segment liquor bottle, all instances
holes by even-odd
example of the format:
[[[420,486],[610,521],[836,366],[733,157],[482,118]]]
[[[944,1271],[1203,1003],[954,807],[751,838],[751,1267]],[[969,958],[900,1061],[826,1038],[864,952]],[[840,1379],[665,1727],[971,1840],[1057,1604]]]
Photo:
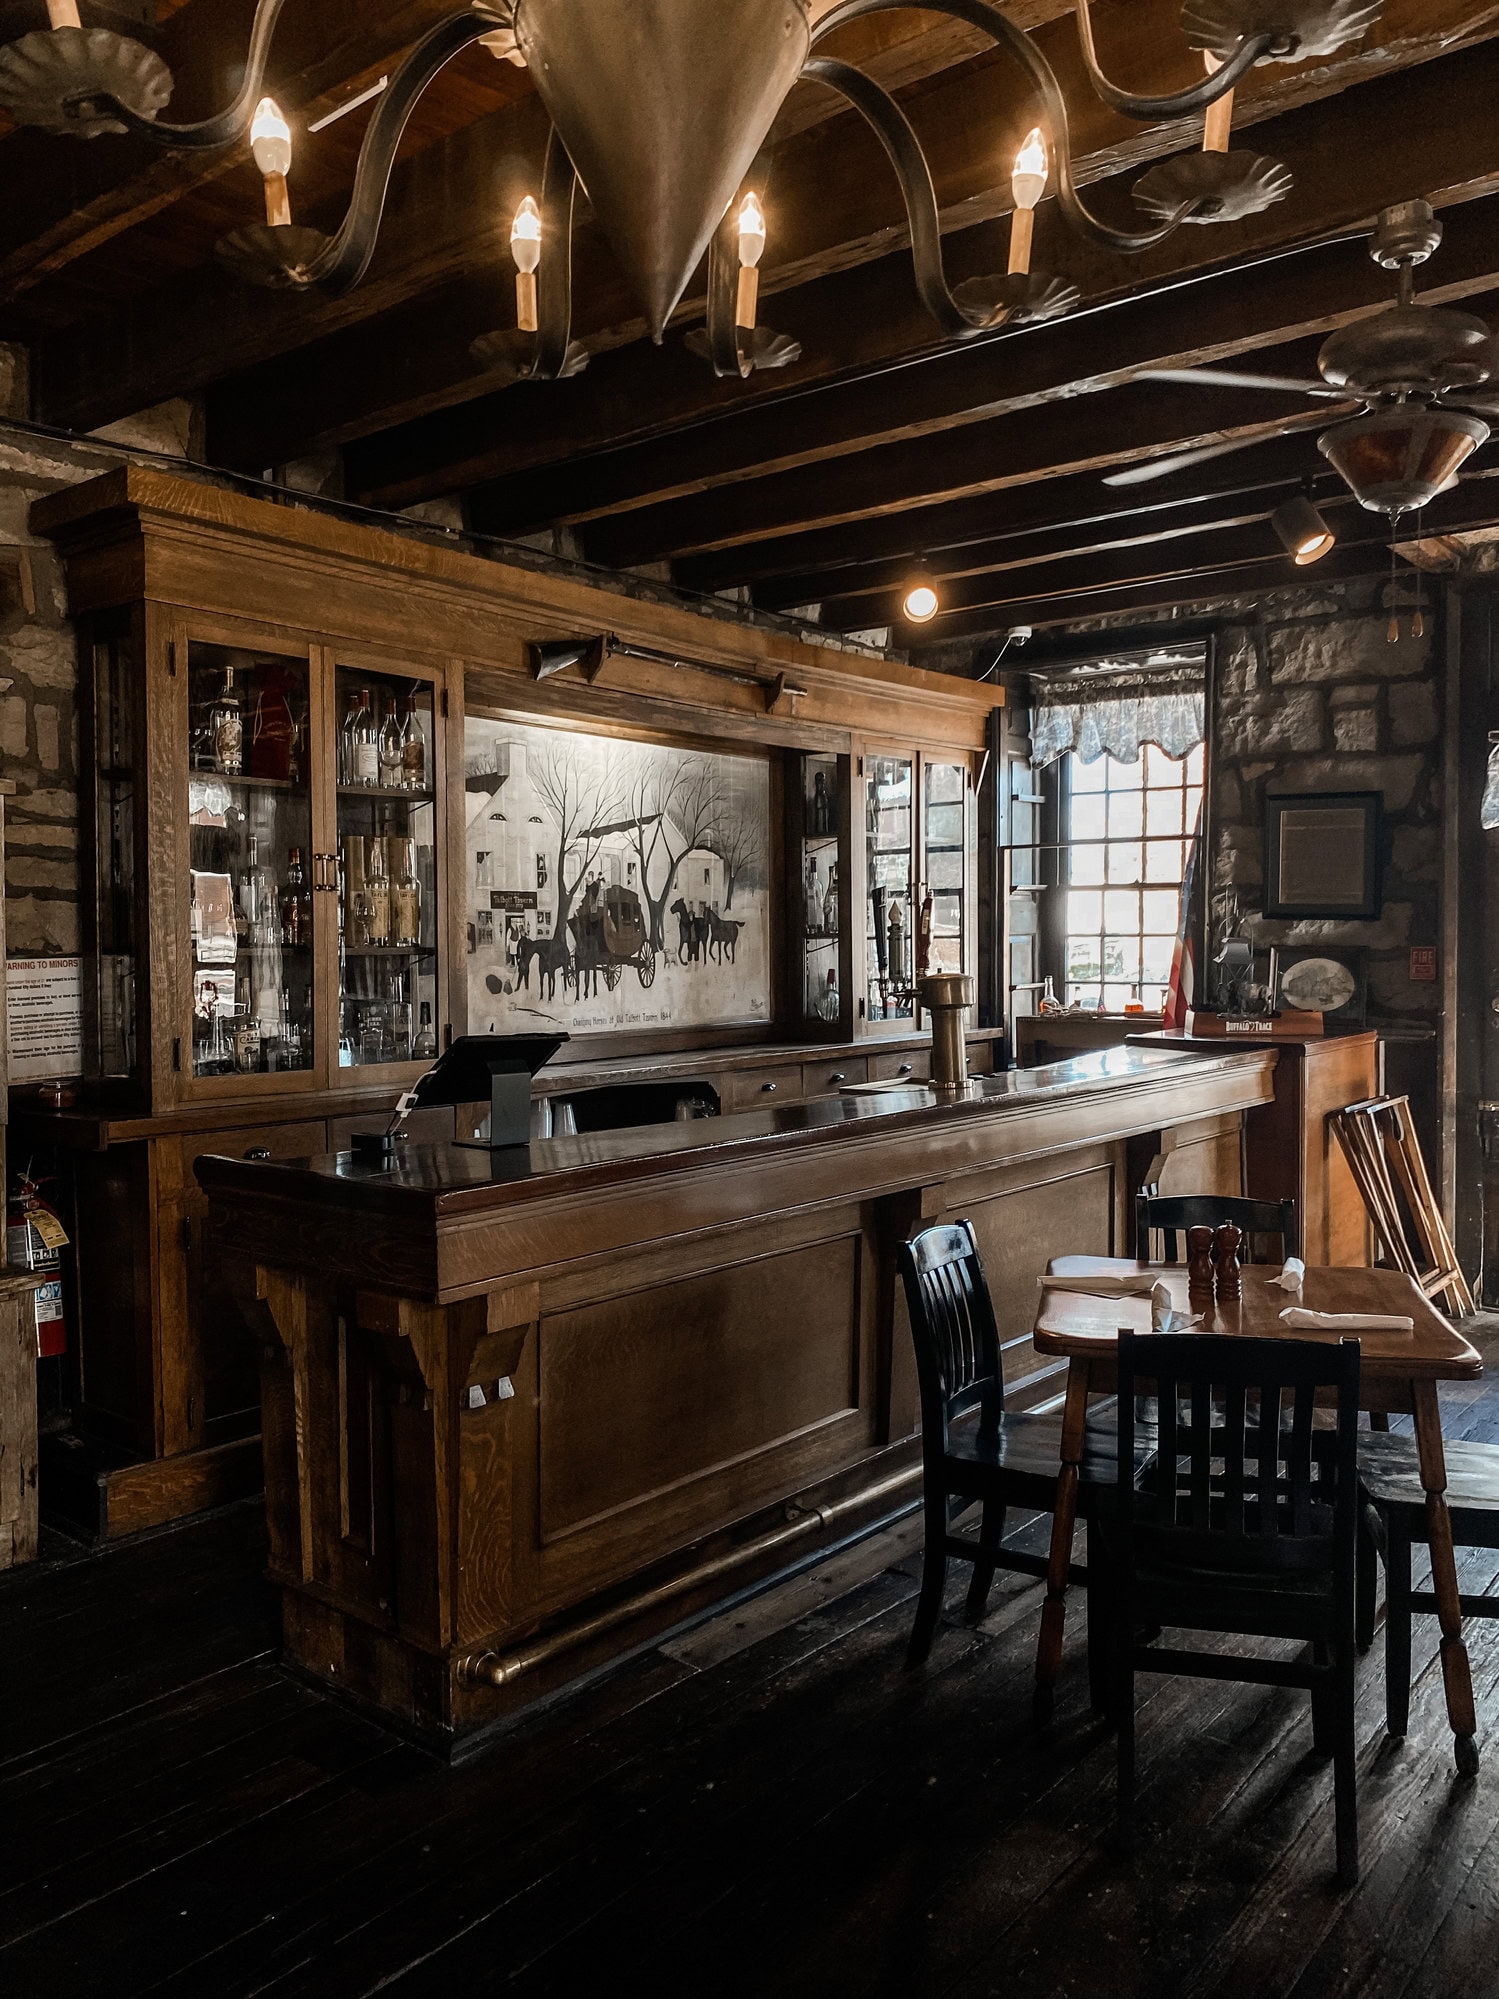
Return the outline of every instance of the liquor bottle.
[[[888,962],[891,981],[898,987],[906,984],[905,933],[905,917],[900,903],[897,899],[890,906],[888,929]]]
[[[234,684],[234,667],[226,666],[224,687],[211,712],[209,730],[213,768],[219,773],[236,776],[243,771],[244,731],[242,705]]]
[[[380,727],[378,738],[378,782],[383,788],[400,789],[404,784],[404,748],[402,723],[392,700]]]
[[[310,942],[311,922],[310,893],[306,885],[300,848],[294,847],[289,850],[287,878],[280,901],[281,938],[284,945],[291,948],[303,948]]]
[[[838,871],[836,861],[830,863],[828,881],[823,903],[823,935],[830,937],[836,937],[838,933]]]
[[[374,788],[379,782],[379,736],[368,688],[359,692],[359,707],[352,738],[353,756],[350,783]]]
[[[293,1012],[289,988],[283,988],[281,997],[282,1013],[282,1055],[281,1066],[285,1069],[292,1070],[302,1068],[302,1038],[300,1021]]]
[[[251,834],[249,838],[248,862],[240,884],[239,906],[245,925],[242,942],[252,947],[280,941],[282,932],[279,902],[273,877],[260,861],[258,836]]]
[[[826,1022],[835,1022],[840,1018],[841,1007],[837,983],[837,973],[835,969],[830,969],[827,976],[827,984],[820,1003],[819,1012],[821,1019]]]
[[[390,890],[392,941],[399,946],[416,946],[420,943],[421,929],[422,885],[416,873],[414,841],[400,842],[401,849],[397,873]]]
[[[805,890],[806,914],[806,934],[813,938],[819,934],[822,917],[823,901],[819,872],[815,856],[808,856]]]
[[[346,786],[357,783],[357,759],[355,746],[361,709],[360,690],[354,690],[350,692],[349,703],[340,732],[339,753],[339,782]]]
[[[427,786],[427,750],[424,732],[418,712],[415,691],[407,693],[401,735],[403,784],[406,789],[416,792],[426,791]]]
[[[370,840],[367,858],[366,888],[369,912],[369,945],[378,947],[388,945],[391,937],[391,893],[383,838],[376,837]]]
[[[434,1060],[437,1052],[436,1039],[432,1023],[430,1002],[423,1000],[420,1005],[419,1024],[412,1051],[414,1059]]]

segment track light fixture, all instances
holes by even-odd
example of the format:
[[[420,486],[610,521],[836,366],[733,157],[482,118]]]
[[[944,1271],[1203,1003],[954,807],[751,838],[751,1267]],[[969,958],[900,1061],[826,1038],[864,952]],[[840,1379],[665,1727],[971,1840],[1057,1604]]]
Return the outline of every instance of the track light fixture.
[[[910,624],[925,625],[935,618],[941,607],[941,598],[930,573],[923,567],[913,572],[903,591],[901,610],[903,619]]]
[[[1309,566],[1327,554],[1335,544],[1336,537],[1314,502],[1309,489],[1288,497],[1271,514],[1271,523],[1283,545],[1299,567]]]
[[[906,209],[919,297],[947,339],[963,340],[1069,311],[1079,294],[1066,278],[1030,268],[1035,205],[1048,185],[1070,229],[1115,253],[1147,252],[1184,224],[1237,221],[1284,197],[1292,182],[1282,165],[1230,144],[1232,93],[1255,64],[1320,58],[1360,36],[1379,18],[1384,0],[1184,0],[1183,31],[1207,72],[1185,89],[1150,97],[1117,88],[1098,64],[1088,0],[1075,0],[1084,66],[1093,91],[1114,109],[1145,123],[1208,114],[1203,151],[1161,161],[1133,189],[1142,224],[1125,229],[1094,214],[1076,189],[1067,100],[1041,45],[992,0],[931,0],[932,7],[992,41],[1020,71],[1029,135],[1015,163],[1009,269],[950,287],[945,273],[939,205],[928,160],[904,110],[882,86],[821,46],[847,24],[909,6],[909,0],[842,0],[813,23],[806,0],[487,0],[437,22],[415,45],[380,98],[364,139],[347,217],[333,236],[293,223],[285,186],[291,128],[267,110],[257,132],[269,218],[236,231],[219,249],[238,275],[275,288],[343,293],[361,281],[371,261],[401,137],[423,91],[455,56],[476,43],[530,71],[553,129],[540,188],[523,203],[512,232],[519,324],[474,343],[481,364],[510,379],[557,379],[577,372],[588,356],[571,338],[571,238],[579,180],[659,343],[705,251],[708,255],[708,322],[688,342],[723,377],[785,366],[800,355],[797,342],[756,324],[761,253],[777,222],[765,198],[768,134],[791,88],[804,77],[835,91],[870,125],[898,180]],[[202,151],[242,142],[255,118],[281,0],[257,0],[240,93],[220,114],[190,125],[160,118],[174,87],[170,71],[143,42],[86,22],[89,1],[47,0],[49,25],[0,47],[0,107],[16,122],[86,137],[124,131],[169,149]]]

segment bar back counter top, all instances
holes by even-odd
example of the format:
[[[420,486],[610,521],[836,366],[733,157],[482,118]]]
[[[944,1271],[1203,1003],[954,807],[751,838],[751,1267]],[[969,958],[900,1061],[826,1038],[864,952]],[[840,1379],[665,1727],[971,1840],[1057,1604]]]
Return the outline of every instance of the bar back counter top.
[[[955,1102],[921,1086],[843,1096],[708,1120],[544,1140],[510,1154],[445,1145],[404,1145],[389,1170],[338,1156],[295,1162],[201,1157],[213,1248],[262,1341],[265,1468],[273,1579],[282,1587],[288,1659],[442,1749],[747,1587],[912,1507],[920,1496],[916,1382],[894,1265],[895,1245],[929,1221],[962,1214],[974,1220],[995,1295],[1014,1407],[1059,1393],[1060,1381],[1029,1343],[1037,1277],[1053,1254],[1125,1252],[1129,1195],[1147,1177],[1171,1191],[1236,1191],[1243,1115],[1273,1098],[1273,1050],[1200,1055],[1119,1047],[1033,1070],[980,1078]]]

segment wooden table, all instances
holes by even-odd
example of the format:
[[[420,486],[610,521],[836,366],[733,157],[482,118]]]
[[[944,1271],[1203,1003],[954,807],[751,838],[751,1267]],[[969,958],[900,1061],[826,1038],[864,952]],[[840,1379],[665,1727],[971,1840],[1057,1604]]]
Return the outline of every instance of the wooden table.
[[[1301,1303],[1314,1311],[1401,1314],[1414,1320],[1413,1334],[1362,1332],[1361,1407],[1374,1414],[1413,1414],[1428,1517],[1434,1592],[1438,1603],[1444,1688],[1459,1768],[1469,1774],[1477,1769],[1476,1721],[1469,1660],[1461,1629],[1461,1610],[1451,1526],[1445,1499],[1446,1475],[1436,1383],[1481,1375],[1482,1359],[1470,1343],[1426,1300],[1408,1276],[1388,1269],[1312,1268],[1306,1272]],[[1043,1290],[1034,1335],[1037,1350],[1067,1357],[1070,1363],[1063,1424],[1059,1481],[1037,1665],[1037,1709],[1046,1712],[1060,1671],[1067,1573],[1072,1547],[1088,1396],[1115,1391],[1118,1330],[1150,1331],[1150,1298],[1096,1299],[1078,1293]],[[1184,1266],[1156,1267],[1177,1309],[1203,1312],[1202,1332],[1285,1338],[1337,1338],[1287,1329],[1277,1315],[1295,1299],[1275,1285],[1276,1266],[1246,1266],[1241,1301],[1210,1304],[1189,1297]],[[1059,1257],[1048,1265],[1049,1274],[1071,1278],[1148,1269],[1148,1265],[1095,1257]]]

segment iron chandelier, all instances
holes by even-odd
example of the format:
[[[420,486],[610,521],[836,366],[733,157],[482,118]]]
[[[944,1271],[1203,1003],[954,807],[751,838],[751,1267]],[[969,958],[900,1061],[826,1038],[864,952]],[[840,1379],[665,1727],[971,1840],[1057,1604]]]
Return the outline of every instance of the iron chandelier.
[[[799,345],[758,324],[758,269],[766,238],[767,141],[776,116],[796,81],[811,78],[841,95],[875,132],[903,190],[919,298],[946,338],[961,340],[1067,312],[1080,296],[1065,276],[1031,268],[1033,212],[1050,180],[1065,222],[1077,233],[1121,255],[1150,250],[1185,224],[1237,221],[1283,198],[1292,181],[1282,164],[1230,145],[1233,90],[1255,64],[1321,57],[1358,38],[1380,17],[1384,0],[1185,0],[1181,23],[1187,44],[1204,55],[1204,78],[1177,93],[1146,97],[1117,88],[1099,66],[1088,0],[1075,0],[1082,56],[1093,90],[1116,111],[1145,122],[1205,114],[1204,148],[1154,165],[1132,190],[1145,224],[1120,228],[1092,213],[1075,186],[1067,104],[1046,54],[990,0],[930,0],[930,9],[973,27],[1014,58],[1039,115],[1011,175],[1015,204],[1007,271],[950,286],[944,270],[938,202],[929,165],[907,116],[883,86],[821,48],[848,23],[909,6],[911,0],[844,0],[812,26],[806,0],[494,0],[456,12],[419,40],[380,98],[364,137],[347,217],[333,236],[293,222],[287,186],[292,129],[262,87],[281,0],[258,0],[241,91],[221,114],[187,126],[163,120],[173,77],[144,42],[82,21],[77,0],[45,0],[50,25],[0,47],[0,105],[15,121],[85,138],[124,130],[166,148],[205,150],[249,140],[266,182],[266,221],[238,230],[220,245],[221,258],[246,279],[275,288],[343,293],[361,282],[376,245],[397,148],[418,99],[450,60],[476,42],[529,69],[552,125],[538,199],[523,200],[510,235],[517,282],[517,325],[475,342],[475,359],[509,379],[559,379],[586,365],[587,352],[572,340],[571,242],[580,183],[658,342],[707,252],[707,324],[687,339],[720,376],[742,376],[795,361]]]

